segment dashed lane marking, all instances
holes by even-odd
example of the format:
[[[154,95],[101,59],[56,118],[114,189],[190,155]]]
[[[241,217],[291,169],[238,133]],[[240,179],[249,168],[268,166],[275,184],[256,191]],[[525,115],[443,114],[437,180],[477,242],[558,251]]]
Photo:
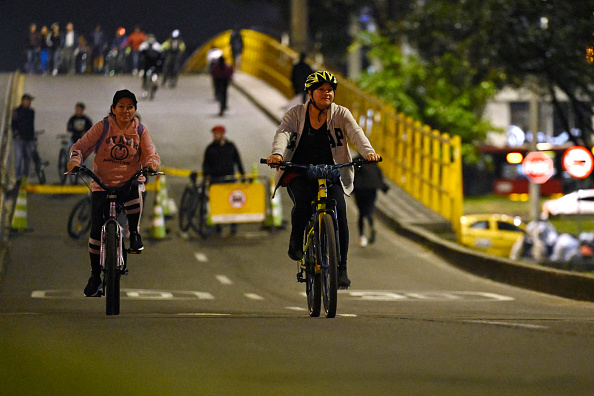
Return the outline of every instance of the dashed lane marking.
[[[196,252],[194,255],[197,261],[202,262],[207,262],[208,260],[208,258],[204,253]]]
[[[505,322],[501,321],[478,320],[467,320],[464,322],[470,323],[474,323],[491,325],[509,327],[516,327],[530,329],[548,329],[549,327],[547,326],[522,323]]]
[[[227,276],[223,275],[216,275],[216,278],[221,284],[226,285],[232,285],[233,283]]]
[[[254,300],[264,300],[264,298],[255,293],[244,293],[244,296],[247,298]]]

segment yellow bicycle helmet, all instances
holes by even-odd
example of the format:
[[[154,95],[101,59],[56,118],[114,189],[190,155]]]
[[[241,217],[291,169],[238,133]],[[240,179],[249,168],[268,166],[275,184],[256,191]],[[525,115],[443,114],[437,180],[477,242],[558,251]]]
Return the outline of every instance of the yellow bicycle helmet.
[[[329,83],[335,91],[337,88],[337,80],[335,76],[331,73],[327,71],[316,71],[308,76],[305,83],[305,91],[313,90],[317,89],[325,83]]]

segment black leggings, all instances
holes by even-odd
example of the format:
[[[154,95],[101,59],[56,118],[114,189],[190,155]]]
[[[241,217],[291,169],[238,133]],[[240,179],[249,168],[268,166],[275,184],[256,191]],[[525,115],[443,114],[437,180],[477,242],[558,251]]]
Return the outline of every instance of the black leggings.
[[[375,207],[375,203],[377,195],[377,189],[361,189],[355,191],[355,200],[359,211],[358,224],[359,234],[360,236],[364,235],[364,221],[366,218],[370,226],[372,229],[374,224],[373,219],[373,214]]]
[[[109,213],[104,213],[107,196],[107,191],[93,191],[91,195],[91,225],[89,241],[89,249],[92,274],[99,275],[101,271],[100,262],[101,229]],[[140,187],[134,187],[126,194],[120,193],[119,197],[124,206],[129,225],[130,231],[138,231],[139,222],[142,210],[142,198],[140,194]]]
[[[292,226],[292,238],[300,238],[302,242],[304,232],[311,214],[311,203],[317,195],[318,181],[309,179],[304,176],[299,176],[292,179],[287,186],[289,194],[294,204],[291,214]],[[344,192],[340,184],[333,184],[328,189],[328,198],[336,200],[336,205],[339,233],[339,240],[341,259],[340,266],[346,266],[349,243],[349,234],[346,209],[346,203],[344,197]]]

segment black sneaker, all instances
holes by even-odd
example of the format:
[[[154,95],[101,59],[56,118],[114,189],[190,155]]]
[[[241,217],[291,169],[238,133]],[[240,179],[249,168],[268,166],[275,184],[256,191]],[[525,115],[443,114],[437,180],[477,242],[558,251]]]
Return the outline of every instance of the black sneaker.
[[[351,285],[351,281],[348,277],[346,268],[340,268],[339,266],[338,271],[338,288],[341,289],[349,289],[347,288]]]
[[[376,238],[376,231],[373,227],[370,232],[369,243],[372,244],[375,242]]]
[[[87,297],[101,297],[103,292],[103,288],[102,281],[100,275],[92,275],[89,279],[87,285],[84,290],[84,295]]]
[[[303,242],[301,238],[298,238],[294,237],[294,233],[292,232],[290,237],[288,254],[291,259],[295,261],[300,261],[303,257],[303,252],[302,248]]]
[[[130,233],[130,250],[132,251],[139,252],[143,250],[144,248],[141,236],[137,231],[133,231],[131,232]]]

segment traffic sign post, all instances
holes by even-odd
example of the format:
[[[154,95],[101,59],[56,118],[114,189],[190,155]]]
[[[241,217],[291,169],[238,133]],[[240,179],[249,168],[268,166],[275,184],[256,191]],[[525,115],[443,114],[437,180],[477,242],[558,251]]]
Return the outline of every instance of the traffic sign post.
[[[590,151],[583,147],[579,146],[574,146],[566,150],[562,158],[562,163],[563,169],[567,171],[572,177],[579,179],[583,179],[587,177],[591,174],[594,167],[594,159]]]
[[[522,169],[527,178],[537,184],[542,184],[549,180],[554,173],[554,165],[553,160],[549,156],[542,152],[535,151],[528,153],[522,163]]]
[[[530,182],[530,215],[532,219],[536,219],[540,212],[540,185],[550,179],[554,172],[554,164],[551,158],[543,152],[534,151],[527,154],[522,163],[522,170]]]

